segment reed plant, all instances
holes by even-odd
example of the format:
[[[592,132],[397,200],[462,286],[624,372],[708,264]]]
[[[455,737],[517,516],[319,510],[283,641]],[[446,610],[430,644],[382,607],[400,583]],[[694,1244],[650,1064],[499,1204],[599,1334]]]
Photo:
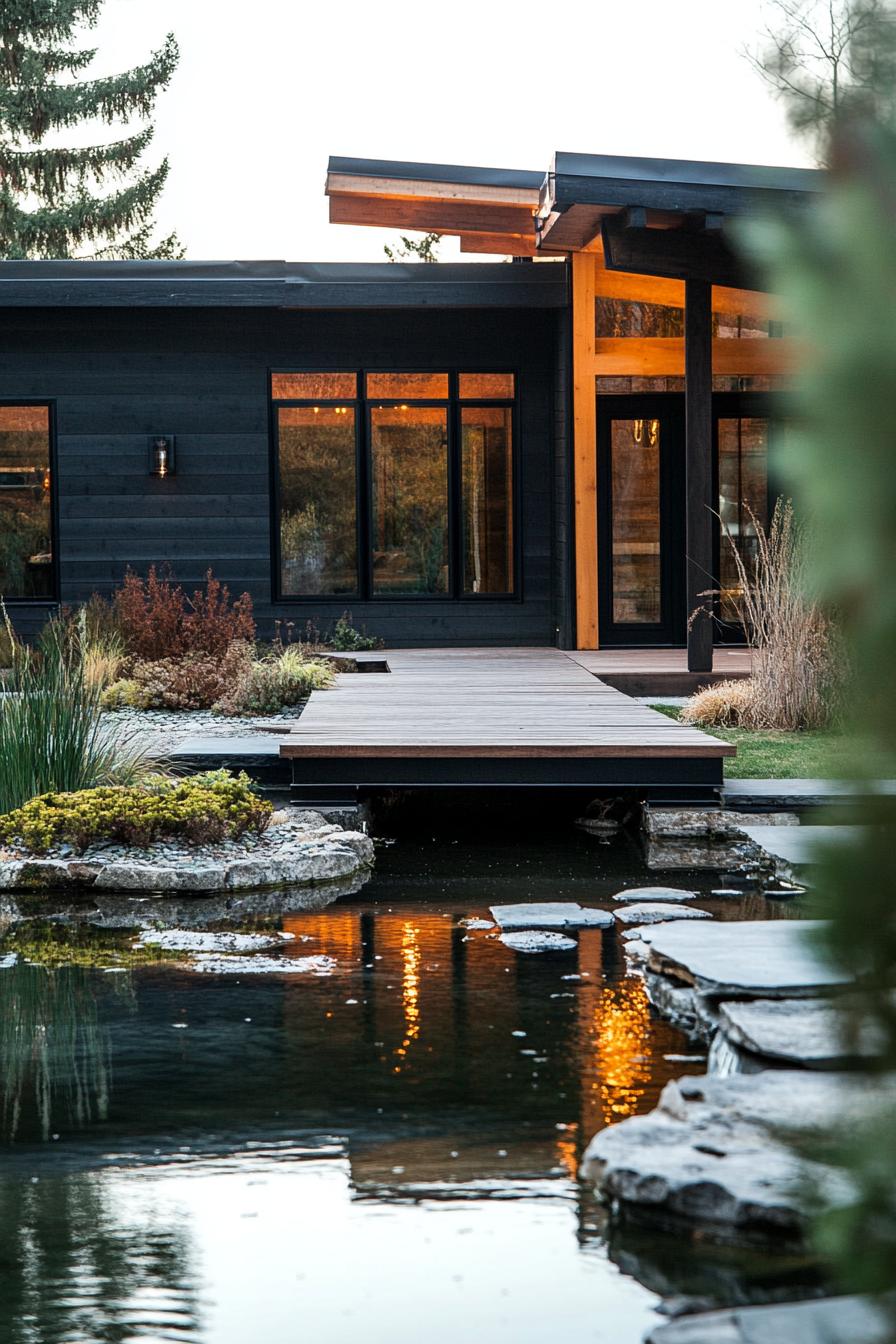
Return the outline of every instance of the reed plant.
[[[16,640],[5,612],[3,622],[12,646],[12,667],[5,694],[0,697],[0,813],[11,811],[34,797],[49,792],[68,792],[102,785],[136,783],[158,766],[130,733],[109,725],[101,710],[101,688],[84,659],[78,639],[72,640],[60,623],[49,624],[36,651]]]

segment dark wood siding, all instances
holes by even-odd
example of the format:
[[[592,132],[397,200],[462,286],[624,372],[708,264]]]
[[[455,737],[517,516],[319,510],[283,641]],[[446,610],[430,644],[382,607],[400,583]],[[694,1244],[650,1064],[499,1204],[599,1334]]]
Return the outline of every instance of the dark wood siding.
[[[518,370],[522,575],[518,600],[417,601],[352,603],[353,617],[392,644],[547,644],[555,642],[557,563],[554,547],[558,314],[542,310],[263,311],[240,309],[6,309],[0,337],[0,398],[47,398],[56,401],[58,441],[59,543],[62,601],[72,603],[116,586],[128,565],[144,573],[150,564],[168,564],[185,588],[199,584],[208,566],[235,591],[252,593],[261,634],[270,635],[276,616],[325,625],[340,615],[346,603],[271,603],[268,376],[271,366],[419,367],[512,365]],[[158,481],[147,474],[147,436],[155,432],[177,435],[177,476]],[[21,625],[30,627],[42,613],[21,610]]]

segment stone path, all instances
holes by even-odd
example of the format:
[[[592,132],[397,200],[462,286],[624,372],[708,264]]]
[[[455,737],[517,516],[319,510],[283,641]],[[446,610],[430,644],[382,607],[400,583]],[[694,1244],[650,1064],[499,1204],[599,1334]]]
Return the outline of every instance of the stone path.
[[[880,1309],[862,1298],[854,1296],[779,1305],[744,1307],[689,1316],[655,1328],[648,1335],[646,1344],[889,1344],[893,1337],[891,1323]]]

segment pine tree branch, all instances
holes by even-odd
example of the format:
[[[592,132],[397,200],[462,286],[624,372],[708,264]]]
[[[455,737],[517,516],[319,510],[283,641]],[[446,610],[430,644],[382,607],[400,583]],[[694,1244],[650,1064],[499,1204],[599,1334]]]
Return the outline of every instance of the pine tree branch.
[[[182,260],[185,255],[185,249],[176,232],[171,234],[154,244],[151,241],[152,226],[148,224],[132,233],[128,238],[102,248],[90,254],[90,260]]]
[[[0,123],[9,135],[39,142],[49,130],[70,127],[86,119],[98,119],[110,122],[136,116],[147,117],[152,111],[158,92],[169,83],[177,64],[178,48],[173,34],[169,34],[163,47],[152,55],[147,63],[119,75],[65,85],[49,83],[0,89]]]
[[[95,199],[84,193],[57,207],[45,207],[29,212],[18,206],[8,188],[0,192],[0,252],[6,259],[29,257],[46,259],[70,257],[81,247],[114,238],[119,232],[136,230],[149,223],[153,208],[167,176],[169,165],[167,159],[157,168],[146,172],[130,186],[105,198]]]
[[[62,48],[50,48],[42,49],[20,44],[0,36],[0,86],[9,87],[20,85],[41,84],[62,73],[73,75],[85,70],[96,56],[96,48],[88,48],[72,51]]]
[[[14,193],[35,193],[49,205],[56,204],[68,191],[83,189],[90,178],[101,183],[113,177],[119,177],[131,170],[153,138],[153,128],[150,124],[138,133],[119,141],[101,146],[76,149],[49,148],[39,147],[22,151],[0,140],[0,181],[5,181]]]

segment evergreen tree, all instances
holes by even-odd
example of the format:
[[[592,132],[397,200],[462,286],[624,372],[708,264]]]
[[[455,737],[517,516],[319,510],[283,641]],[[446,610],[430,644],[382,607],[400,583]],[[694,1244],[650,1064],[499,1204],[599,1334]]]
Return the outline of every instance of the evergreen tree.
[[[0,0],[0,259],[89,257],[120,258],[177,258],[184,253],[175,233],[152,246],[153,211],[168,174],[168,159],[152,169],[138,163],[153,136],[151,123],[110,143],[67,149],[46,140],[89,122],[122,123],[149,117],[158,94],[171,80],[179,55],[173,34],[146,63],[114,76],[84,77],[97,49],[76,46],[76,30],[95,27],[103,0]]]

